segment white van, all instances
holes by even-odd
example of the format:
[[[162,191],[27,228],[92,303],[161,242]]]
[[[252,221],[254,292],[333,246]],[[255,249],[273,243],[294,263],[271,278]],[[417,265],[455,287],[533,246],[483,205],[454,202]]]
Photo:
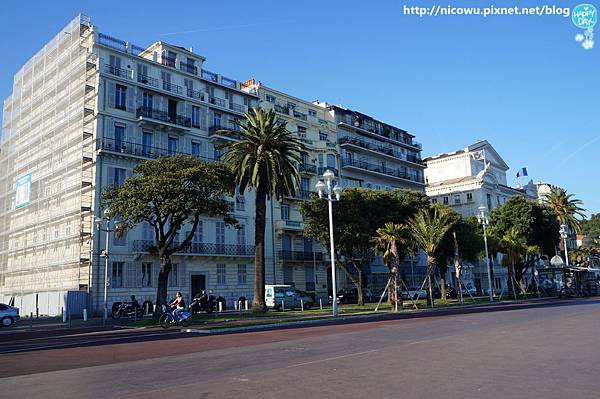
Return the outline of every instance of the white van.
[[[265,301],[268,308],[281,310],[282,309],[300,309],[304,306],[304,309],[310,309],[314,303],[313,299],[306,293],[297,289],[290,285],[265,285]]]

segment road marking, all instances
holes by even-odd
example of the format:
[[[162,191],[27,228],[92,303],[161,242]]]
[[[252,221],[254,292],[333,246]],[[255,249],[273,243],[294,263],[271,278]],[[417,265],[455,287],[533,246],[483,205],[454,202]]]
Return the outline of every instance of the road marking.
[[[320,363],[329,361],[334,360],[366,354],[375,352],[380,351],[377,349],[373,349],[375,350],[372,350],[360,352],[349,354],[332,357],[313,361],[296,364],[285,367],[287,368],[293,368],[307,365]]]

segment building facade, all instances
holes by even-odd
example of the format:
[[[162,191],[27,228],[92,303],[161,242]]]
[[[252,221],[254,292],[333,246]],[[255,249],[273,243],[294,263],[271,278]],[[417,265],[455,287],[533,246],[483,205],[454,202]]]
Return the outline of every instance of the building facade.
[[[274,109],[280,121],[302,138],[308,148],[298,167],[302,177],[297,196],[268,202],[266,228],[266,283],[292,284],[318,298],[327,299],[330,275],[328,250],[303,235],[303,222],[297,204],[311,195],[318,177],[327,169],[333,170],[343,186],[388,190],[396,188],[424,191],[423,168],[420,162],[421,147],[409,133],[360,113],[329,104],[302,100],[252,80],[243,83],[205,69],[205,58],[189,49],[159,42],[143,48],[101,32],[86,16],[77,16],[15,74],[12,95],[4,100],[0,163],[0,302],[14,296],[25,314],[40,308],[44,314],[59,314],[65,291],[89,291],[90,305],[96,312],[102,308],[104,286],[108,286],[108,305],[134,294],[142,301],[155,299],[159,262],[150,251],[153,235],[149,225],[140,224],[119,238],[95,229],[98,221],[106,228],[98,201],[105,187],[122,184],[138,162],[169,155],[188,154],[210,162],[220,157],[219,145],[235,142],[236,137],[219,135],[219,129],[234,129],[249,108]],[[188,249],[173,256],[174,267],[169,280],[169,296],[181,290],[186,298],[205,288],[225,298],[229,307],[241,297],[251,298],[254,272],[254,193],[238,192],[228,199],[233,216],[240,222],[241,229],[230,228],[217,218],[203,218]],[[108,247],[108,263],[100,253]],[[186,226],[180,234],[190,232]]]

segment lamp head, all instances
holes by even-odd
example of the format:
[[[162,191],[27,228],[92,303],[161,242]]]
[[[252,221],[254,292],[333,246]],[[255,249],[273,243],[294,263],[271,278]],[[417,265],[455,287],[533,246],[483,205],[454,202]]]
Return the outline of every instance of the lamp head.
[[[324,172],[323,177],[328,183],[332,181],[335,177],[335,174],[330,170],[328,169]]]
[[[109,220],[111,216],[111,213],[109,208],[106,208],[103,213],[105,219]]]
[[[336,198],[339,202],[340,198],[340,196],[343,188],[336,184],[334,188],[333,189],[333,193],[335,194]]]
[[[319,198],[322,198],[323,192],[323,191],[325,188],[325,184],[320,180],[316,183],[315,187],[319,196]]]

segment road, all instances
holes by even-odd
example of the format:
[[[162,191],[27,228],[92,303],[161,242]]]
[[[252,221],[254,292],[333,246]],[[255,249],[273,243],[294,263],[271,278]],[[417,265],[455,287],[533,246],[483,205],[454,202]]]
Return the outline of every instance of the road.
[[[0,345],[0,377],[0,390],[3,398],[212,398],[271,398],[294,397],[347,398],[392,397],[415,398],[596,398],[600,397],[600,380],[597,375],[600,353],[597,336],[600,329],[600,299],[580,299],[551,303],[524,309],[508,307],[501,310],[441,316],[212,336],[158,330],[105,332],[55,340],[36,340]]]

